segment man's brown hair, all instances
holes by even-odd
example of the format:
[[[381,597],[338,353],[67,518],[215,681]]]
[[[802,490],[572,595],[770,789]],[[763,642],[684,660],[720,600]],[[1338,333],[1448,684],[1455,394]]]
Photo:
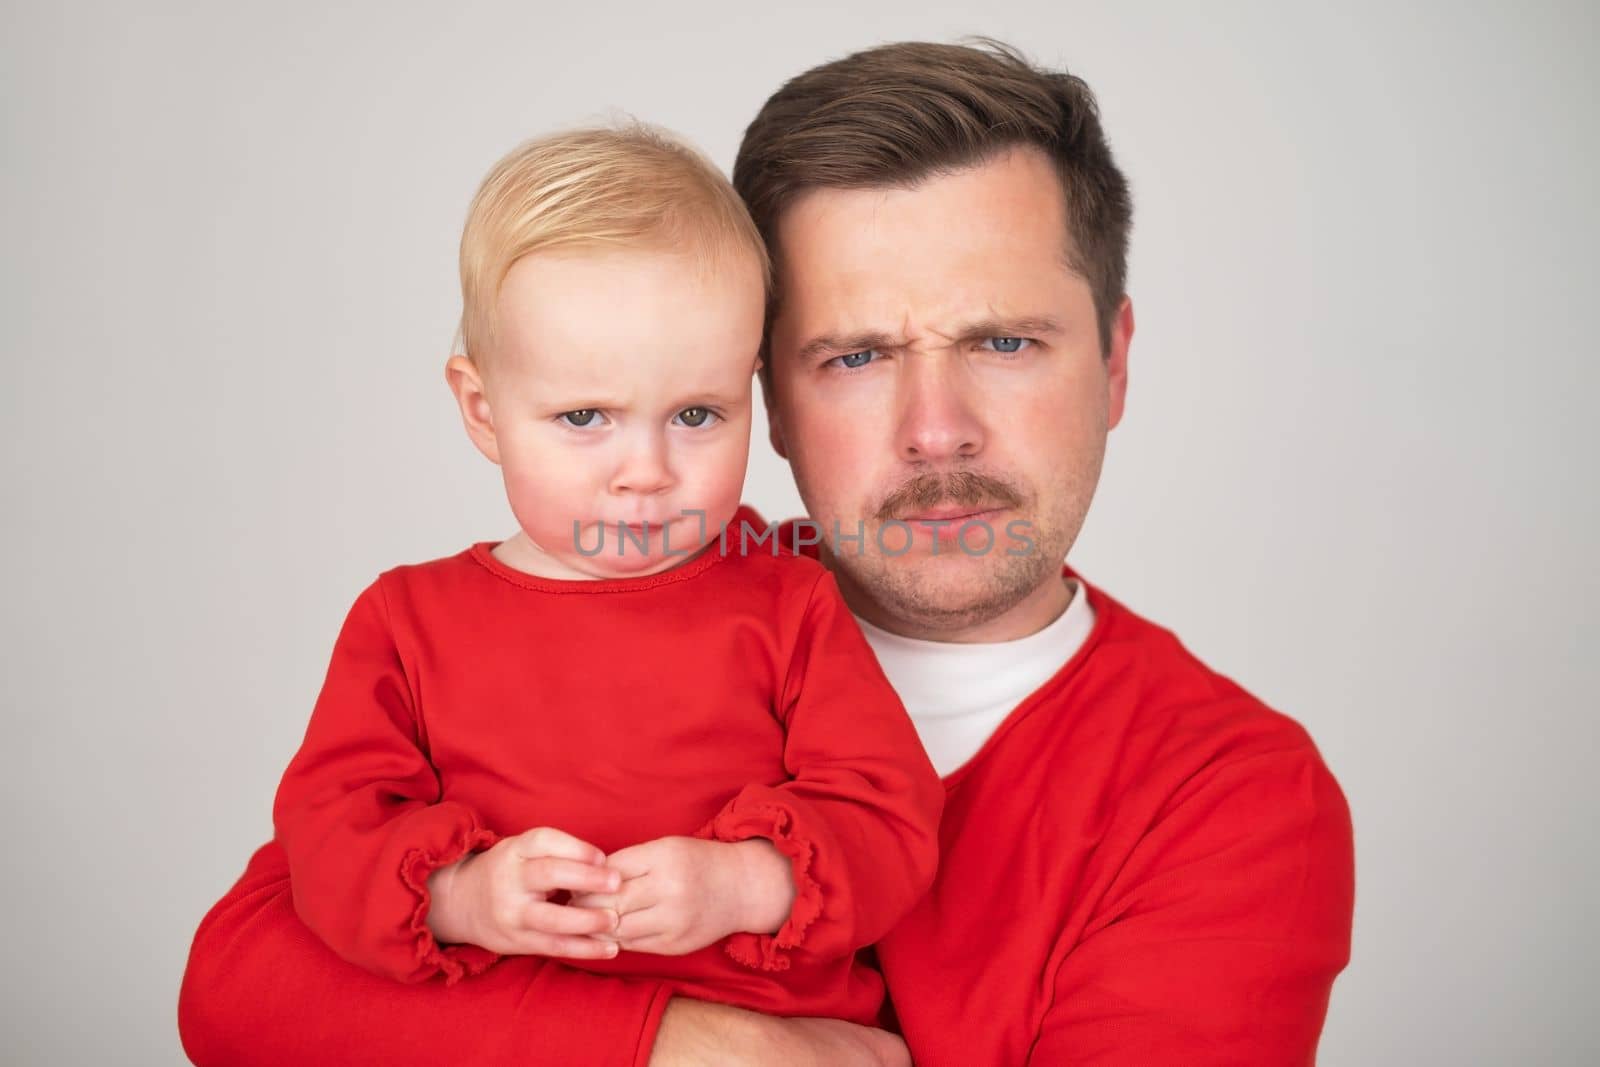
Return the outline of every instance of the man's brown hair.
[[[974,165],[1015,146],[1040,148],[1055,164],[1063,188],[1069,232],[1064,236],[1069,264],[1090,283],[1102,351],[1109,353],[1111,324],[1125,293],[1127,249],[1132,207],[1128,184],[1114,161],[1100,124],[1097,100],[1083,79],[1034,66],[1012,47],[983,38],[973,45],[903,42],[871,48],[806,71],[787,82],[768,100],[746,131],[734,166],[733,181],[777,263],[777,225],[784,210],[805,191],[821,188],[849,189],[912,185],[928,177]]]

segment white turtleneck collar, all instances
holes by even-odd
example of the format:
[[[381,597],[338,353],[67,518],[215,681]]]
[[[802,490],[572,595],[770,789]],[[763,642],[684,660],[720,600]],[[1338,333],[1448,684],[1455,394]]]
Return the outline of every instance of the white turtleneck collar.
[[[1041,630],[1016,640],[976,644],[929,641],[898,636],[856,617],[888,679],[902,699],[937,772],[946,777],[971,758],[1017,705],[1051,678],[1080,648],[1092,630],[1095,615],[1080,581],[1068,580],[1074,591],[1065,611]]]

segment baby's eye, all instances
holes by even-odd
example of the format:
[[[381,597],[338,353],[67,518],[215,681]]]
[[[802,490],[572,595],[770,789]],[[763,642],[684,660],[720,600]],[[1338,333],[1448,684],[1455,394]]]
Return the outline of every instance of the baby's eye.
[[[846,369],[856,369],[866,365],[879,355],[878,351],[869,349],[847,354],[828,360],[825,364],[836,364]]]
[[[1003,354],[1013,354],[1034,343],[1029,339],[1018,337],[993,337],[986,339],[985,344],[991,346],[991,350]]]
[[[704,407],[690,407],[679,412],[675,418],[681,424],[693,428],[697,428],[714,423],[719,417],[714,411]]]
[[[586,427],[592,424],[599,415],[598,409],[580,409],[566,412],[558,416],[558,420],[567,425],[578,428]]]

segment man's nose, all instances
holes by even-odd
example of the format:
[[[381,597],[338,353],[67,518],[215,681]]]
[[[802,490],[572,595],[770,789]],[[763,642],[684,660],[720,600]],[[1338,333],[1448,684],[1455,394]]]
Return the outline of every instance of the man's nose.
[[[636,435],[625,443],[623,453],[613,475],[610,488],[612,493],[649,495],[664,492],[676,483],[664,433],[649,432]]]
[[[975,385],[957,360],[944,353],[917,353],[906,358],[900,378],[900,406],[897,447],[901,458],[913,462],[935,462],[977,455],[983,448],[984,430],[973,404]]]

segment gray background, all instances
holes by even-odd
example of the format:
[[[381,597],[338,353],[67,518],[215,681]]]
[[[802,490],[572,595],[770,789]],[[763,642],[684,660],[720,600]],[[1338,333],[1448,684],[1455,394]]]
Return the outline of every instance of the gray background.
[[[992,33],[1089,78],[1138,199],[1131,285],[1138,314],[1128,411],[1074,563],[1134,608],[1173,628],[1209,662],[1308,725],[1349,794],[1357,830],[1359,894],[1353,963],[1335,990],[1322,1059],[1333,1065],[1584,1063],[1600,1053],[1595,994],[1595,623],[1595,354],[1596,12],[1592,5],[1351,7],[966,2],[962,4],[538,5],[5,5],[0,41],[4,134],[3,608],[7,953],[2,1060],[17,1063],[178,1063],[175,996],[193,927],[270,832],[271,793],[302,732],[344,610],[375,573],[512,531],[495,472],[468,444],[441,378],[457,312],[454,248],[469,195],[491,161],[526,134],[626,112],[676,128],[730,166],[742,127],[783,77],[881,40]],[[758,443],[746,497],[773,517],[799,508],[785,465]]]

